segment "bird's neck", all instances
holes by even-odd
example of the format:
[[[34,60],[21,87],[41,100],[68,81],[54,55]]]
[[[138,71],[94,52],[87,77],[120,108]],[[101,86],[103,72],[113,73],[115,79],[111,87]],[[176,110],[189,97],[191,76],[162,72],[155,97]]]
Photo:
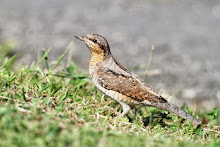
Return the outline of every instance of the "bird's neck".
[[[98,63],[101,62],[109,58],[111,55],[108,55],[105,53],[104,52],[102,53],[91,52],[90,65],[88,66],[93,67]]]

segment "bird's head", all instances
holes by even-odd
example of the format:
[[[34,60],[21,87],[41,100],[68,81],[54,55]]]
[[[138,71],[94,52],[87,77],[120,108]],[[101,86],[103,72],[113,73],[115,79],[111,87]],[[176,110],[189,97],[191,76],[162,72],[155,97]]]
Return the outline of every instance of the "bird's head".
[[[84,36],[74,36],[84,42],[89,49],[92,55],[93,53],[97,54],[104,54],[106,55],[111,54],[110,51],[110,50],[107,40],[103,37],[99,35],[95,34],[88,34]]]

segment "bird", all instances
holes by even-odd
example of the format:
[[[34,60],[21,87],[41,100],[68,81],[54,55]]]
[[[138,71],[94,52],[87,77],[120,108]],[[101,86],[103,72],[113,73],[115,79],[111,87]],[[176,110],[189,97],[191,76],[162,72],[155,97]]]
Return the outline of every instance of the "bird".
[[[110,47],[107,41],[103,36],[96,34],[88,34],[84,36],[74,36],[79,40],[83,41],[90,51],[91,56],[90,61],[89,68],[89,72],[97,88],[105,94],[116,101],[123,106],[123,112],[119,115],[122,117],[128,114],[130,110],[137,106],[148,106],[153,107],[173,113],[191,122],[196,125],[201,124],[201,121],[178,107],[174,104],[170,103],[164,98],[155,90],[147,84],[138,76],[132,72],[127,68],[118,62],[113,56],[110,50]]]

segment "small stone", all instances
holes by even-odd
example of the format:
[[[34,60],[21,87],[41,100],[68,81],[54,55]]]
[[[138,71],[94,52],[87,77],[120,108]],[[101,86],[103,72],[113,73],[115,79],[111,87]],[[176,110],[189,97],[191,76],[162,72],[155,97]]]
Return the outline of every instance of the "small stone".
[[[220,101],[220,91],[217,91],[216,95],[218,100]]]
[[[188,99],[193,99],[197,94],[196,90],[192,88],[187,88],[189,89],[183,89],[182,92],[182,96]]]

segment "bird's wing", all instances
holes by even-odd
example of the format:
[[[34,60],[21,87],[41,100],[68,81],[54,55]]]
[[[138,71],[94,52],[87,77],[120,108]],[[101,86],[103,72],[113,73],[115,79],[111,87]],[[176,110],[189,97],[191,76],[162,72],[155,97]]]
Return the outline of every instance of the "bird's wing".
[[[153,102],[163,103],[168,102],[163,98],[154,90],[145,83],[137,76],[130,72],[126,71],[127,75],[123,74],[125,72],[121,67],[119,70],[115,70],[108,68],[99,68],[97,74],[98,72],[97,79],[99,84],[106,89],[115,91],[127,96],[136,101],[141,102],[147,100]]]

